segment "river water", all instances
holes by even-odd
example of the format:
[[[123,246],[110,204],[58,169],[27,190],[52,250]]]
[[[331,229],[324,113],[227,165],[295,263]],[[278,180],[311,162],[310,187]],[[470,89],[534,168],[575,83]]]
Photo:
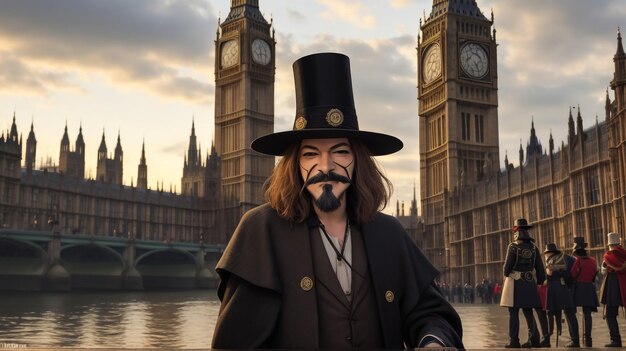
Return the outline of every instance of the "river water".
[[[182,348],[205,349],[210,347],[213,329],[219,306],[214,290],[195,290],[189,291],[137,292],[10,293],[0,293],[0,344],[32,348],[45,347],[105,348]],[[507,309],[494,305],[470,304],[454,304],[463,322],[465,347],[472,349],[501,347],[507,342],[508,320]],[[608,342],[608,332],[600,313],[595,313],[593,330],[594,346],[600,347]],[[619,317],[621,334],[626,338],[626,319]],[[561,346],[567,342],[567,329],[565,324],[560,339]],[[520,330],[520,340],[525,341],[525,331]],[[522,329],[524,324],[523,317],[520,312]],[[582,317],[579,311],[579,324]]]

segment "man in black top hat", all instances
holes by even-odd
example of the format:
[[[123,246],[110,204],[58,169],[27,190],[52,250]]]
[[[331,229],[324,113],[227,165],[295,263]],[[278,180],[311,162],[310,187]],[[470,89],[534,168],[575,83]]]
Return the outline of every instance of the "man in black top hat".
[[[568,285],[571,275],[570,270],[572,265],[567,262],[574,260],[570,257],[559,250],[555,243],[548,243],[544,251],[547,277],[545,284],[547,288],[546,310],[548,311],[550,326],[550,332],[554,331],[553,320],[557,320],[557,326],[560,327],[563,309],[565,311],[569,333],[571,340],[565,347],[580,347],[579,339],[578,322],[575,313],[575,306]]]
[[[243,216],[216,268],[221,280],[218,290],[221,305],[212,344],[213,348],[368,348],[463,347],[461,319],[433,283],[438,273],[411,240],[395,218],[378,212],[387,202],[390,184],[370,156],[391,154],[403,148],[402,141],[392,136],[359,130],[353,99],[348,57],[340,54],[327,53],[305,56],[293,64],[296,89],[296,117],[292,130],[262,136],[251,144],[255,151],[282,157],[265,185],[266,204],[253,209]]]
[[[532,228],[523,217],[516,220],[513,228],[514,234],[514,241],[509,244],[503,270],[505,278],[500,305],[509,308],[509,343],[504,347],[508,348],[533,347],[550,347],[546,314],[541,308],[541,303],[537,289],[537,284],[542,284],[545,279],[545,272],[538,248],[533,243],[534,239],[529,234],[528,229]],[[522,309],[528,328],[528,341],[521,346],[519,339],[519,309]],[[539,332],[533,314],[533,308],[537,311],[543,334],[542,340],[539,339]]]

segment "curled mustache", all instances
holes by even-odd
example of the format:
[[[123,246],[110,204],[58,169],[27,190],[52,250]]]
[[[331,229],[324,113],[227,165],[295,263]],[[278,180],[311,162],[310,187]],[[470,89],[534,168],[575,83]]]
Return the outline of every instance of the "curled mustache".
[[[325,173],[321,172],[316,175],[308,179],[305,183],[303,187],[307,187],[308,185],[329,181],[337,181],[342,183],[351,184],[351,180],[348,178],[344,176],[337,174],[333,172]]]

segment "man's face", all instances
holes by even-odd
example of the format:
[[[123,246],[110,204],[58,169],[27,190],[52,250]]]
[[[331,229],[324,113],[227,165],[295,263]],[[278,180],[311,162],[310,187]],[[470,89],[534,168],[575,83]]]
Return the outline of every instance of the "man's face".
[[[336,210],[345,199],[345,192],[351,183],[354,167],[354,154],[347,138],[339,138],[335,139],[306,139],[302,141],[299,152],[299,161],[300,173],[307,189],[313,198],[316,206],[322,211],[329,212]]]

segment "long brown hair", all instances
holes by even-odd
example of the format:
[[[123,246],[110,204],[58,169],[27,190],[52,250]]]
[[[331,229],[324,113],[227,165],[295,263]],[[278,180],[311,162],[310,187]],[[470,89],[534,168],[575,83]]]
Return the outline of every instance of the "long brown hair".
[[[347,209],[351,219],[360,224],[372,218],[376,213],[387,205],[393,188],[389,179],[385,176],[365,145],[357,139],[350,139],[350,143],[355,158],[352,185],[348,188],[346,196],[347,202]],[[279,215],[288,220],[296,222],[301,222],[308,217],[311,210],[311,199],[307,190],[301,192],[303,184],[299,169],[299,143],[294,143],[286,151],[277,164],[273,172],[264,184],[265,197],[271,207],[275,209]]]

